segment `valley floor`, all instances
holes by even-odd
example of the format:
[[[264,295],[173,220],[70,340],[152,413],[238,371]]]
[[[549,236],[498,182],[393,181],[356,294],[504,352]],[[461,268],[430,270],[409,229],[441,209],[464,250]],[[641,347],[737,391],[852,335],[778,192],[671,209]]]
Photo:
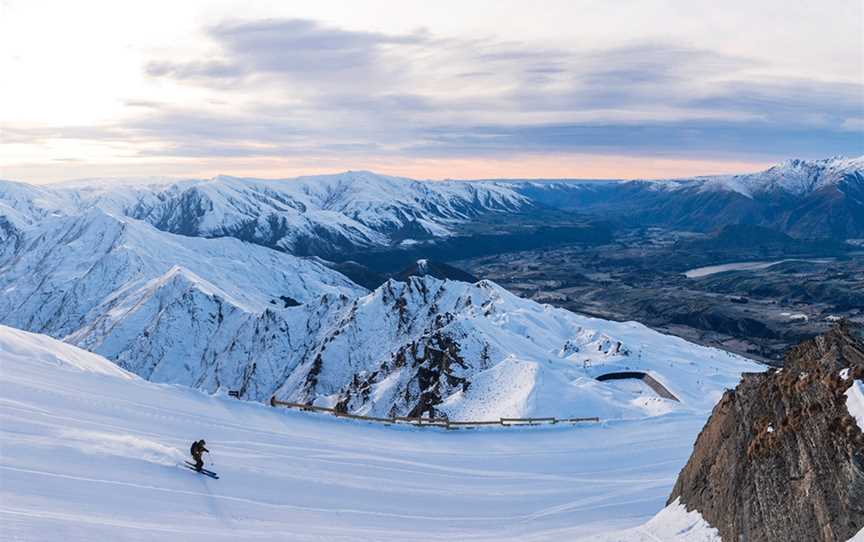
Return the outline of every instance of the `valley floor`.
[[[522,297],[600,318],[622,321],[637,321],[658,331],[779,366],[787,349],[828,329],[840,318],[864,323],[864,252],[851,252],[835,259],[781,254],[774,258],[745,251],[728,253],[728,261],[708,251],[674,249],[674,240],[686,233],[654,229],[621,233],[612,244],[595,246],[576,245],[500,254],[449,263],[478,277],[491,280]]]
[[[38,337],[0,326],[0,475],[0,522],[5,540],[325,540],[574,540],[643,524],[662,509],[678,472],[686,461],[706,415],[671,414],[650,419],[562,428],[537,428],[453,431],[379,426],[290,411],[208,395],[173,385],[156,385],[99,364],[105,360],[41,336],[36,349],[19,348],[20,340]],[[221,480],[210,479],[180,467],[192,440],[205,438]],[[655,540],[649,525],[617,536],[605,534],[603,540]],[[57,360],[69,356],[82,358],[83,371]]]

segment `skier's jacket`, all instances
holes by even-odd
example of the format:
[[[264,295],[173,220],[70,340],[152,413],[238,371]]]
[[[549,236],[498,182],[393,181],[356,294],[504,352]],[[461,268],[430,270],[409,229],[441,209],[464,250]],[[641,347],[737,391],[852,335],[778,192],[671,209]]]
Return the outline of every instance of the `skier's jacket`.
[[[193,458],[199,458],[203,452],[209,452],[201,441],[194,441],[190,449],[190,452]]]

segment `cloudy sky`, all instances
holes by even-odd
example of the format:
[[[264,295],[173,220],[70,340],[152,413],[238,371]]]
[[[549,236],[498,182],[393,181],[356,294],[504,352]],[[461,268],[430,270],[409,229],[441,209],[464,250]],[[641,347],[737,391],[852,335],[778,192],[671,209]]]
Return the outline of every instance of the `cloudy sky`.
[[[0,177],[38,182],[88,176],[209,176],[223,174],[274,177],[362,168],[420,178],[546,177],[622,178],[665,177],[754,170],[789,157],[813,158],[864,153],[864,4],[859,0],[794,1],[484,0],[145,1],[82,1],[0,0]]]

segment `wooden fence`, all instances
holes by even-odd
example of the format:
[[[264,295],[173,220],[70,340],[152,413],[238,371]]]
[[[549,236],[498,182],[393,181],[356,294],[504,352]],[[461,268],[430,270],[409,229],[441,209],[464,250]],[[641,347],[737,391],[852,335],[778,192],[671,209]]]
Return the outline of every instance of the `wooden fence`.
[[[428,426],[449,429],[471,428],[487,426],[501,426],[505,427],[526,426],[549,424],[572,424],[584,422],[600,422],[598,417],[565,418],[561,419],[552,417],[536,418],[500,418],[496,421],[451,421],[447,417],[437,418],[411,417],[376,417],[359,415],[342,412],[330,408],[298,403],[288,402],[277,400],[274,395],[269,402],[272,407],[280,406],[305,411],[327,413],[341,418],[354,419],[389,424],[409,424],[424,427]]]

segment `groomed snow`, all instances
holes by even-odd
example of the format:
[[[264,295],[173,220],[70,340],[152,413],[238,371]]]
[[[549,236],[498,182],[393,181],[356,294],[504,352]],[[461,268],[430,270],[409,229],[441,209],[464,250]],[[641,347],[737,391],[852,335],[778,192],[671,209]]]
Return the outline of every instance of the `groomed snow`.
[[[152,384],[122,371],[106,360],[50,338],[0,326],[0,433],[0,521],[5,539],[82,541],[105,540],[401,540],[575,540],[615,532],[598,540],[622,540],[620,531],[644,524],[662,507],[705,419],[705,413],[677,413],[650,419],[572,427],[466,431],[386,427],[285,410],[200,393],[180,386]],[[664,533],[707,532],[696,516],[672,508],[634,532],[646,540],[669,540]],[[220,480],[209,479],[178,466],[193,439],[206,438]]]

